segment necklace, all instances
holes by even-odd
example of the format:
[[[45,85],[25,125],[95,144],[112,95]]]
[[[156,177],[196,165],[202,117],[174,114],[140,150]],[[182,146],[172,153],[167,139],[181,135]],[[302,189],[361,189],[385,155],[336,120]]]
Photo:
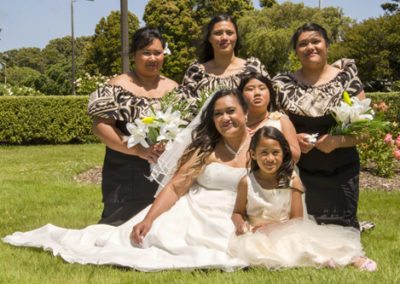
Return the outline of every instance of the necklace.
[[[234,155],[235,160],[236,158],[239,155],[243,149],[245,145],[245,143],[242,144],[237,151],[236,151],[229,146],[224,139],[224,145],[227,150],[233,155]]]

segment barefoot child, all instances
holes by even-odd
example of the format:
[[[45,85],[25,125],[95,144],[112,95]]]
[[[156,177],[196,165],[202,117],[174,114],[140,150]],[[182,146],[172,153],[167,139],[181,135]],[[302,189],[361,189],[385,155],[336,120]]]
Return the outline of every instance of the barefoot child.
[[[334,267],[352,264],[361,270],[373,271],[377,269],[376,263],[365,256],[360,241],[359,231],[351,227],[344,227],[336,225],[317,225],[315,221],[303,217],[302,195],[304,191],[299,177],[294,174],[292,156],[288,143],[280,131],[272,127],[262,127],[253,135],[250,146],[250,174],[242,178],[238,186],[237,198],[232,217],[233,222],[236,228],[236,235],[230,240],[229,249],[231,254],[244,260],[253,265],[262,265],[270,269],[307,266],[322,267]]]

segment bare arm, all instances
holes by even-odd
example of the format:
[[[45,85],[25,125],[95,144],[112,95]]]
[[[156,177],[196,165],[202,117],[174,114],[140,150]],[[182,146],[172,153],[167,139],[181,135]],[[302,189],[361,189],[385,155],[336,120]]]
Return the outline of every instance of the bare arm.
[[[163,213],[170,209],[179,199],[182,196],[187,193],[189,189],[192,186],[197,176],[196,172],[190,175],[185,174],[189,171],[193,161],[191,158],[187,163],[182,166],[168,184],[164,188],[157,197],[153,203],[149,211],[145,217],[144,220],[134,226],[131,233],[130,237],[133,242],[137,244],[141,244],[142,240],[151,228],[153,222],[157,218]]]
[[[292,185],[291,207],[290,216],[291,220],[293,218],[303,217],[303,208],[302,195],[304,191],[302,184],[299,177],[296,175],[294,178]]]
[[[291,121],[286,116],[282,116],[280,119],[281,124],[282,128],[282,132],[284,135],[289,144],[292,155],[292,159],[297,163],[298,162],[300,158],[301,152],[295,129]]]
[[[238,185],[237,192],[237,196],[235,206],[231,218],[235,226],[236,230],[236,235],[240,235],[244,233],[246,229],[249,229],[245,221],[246,212],[247,198],[248,185],[247,184],[247,178],[245,175],[240,181]]]
[[[93,131],[96,136],[104,143],[110,148],[116,151],[129,155],[134,155],[146,160],[150,163],[155,163],[162,152],[164,148],[157,144],[153,145],[148,148],[145,148],[139,144],[133,147],[128,148],[125,142],[123,142],[123,134],[116,128],[115,124],[115,120],[96,117],[93,123]]]

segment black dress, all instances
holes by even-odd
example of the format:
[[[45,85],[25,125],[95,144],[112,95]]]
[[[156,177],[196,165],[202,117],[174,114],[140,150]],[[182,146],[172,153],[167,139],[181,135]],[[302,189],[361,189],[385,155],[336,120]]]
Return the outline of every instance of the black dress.
[[[124,154],[106,147],[106,152],[103,166],[102,177],[102,191],[104,207],[99,223],[114,225],[119,225],[130,219],[134,215],[153,202],[154,198],[154,194],[158,186],[156,182],[152,182],[147,178],[150,173],[150,166],[147,161],[136,156]],[[126,123],[134,121],[137,117],[142,117],[148,113],[150,105],[157,105],[159,100],[136,96],[129,92],[118,86],[105,85],[105,86],[92,93],[89,100],[88,112],[92,117],[111,118],[116,120],[116,126],[124,135],[130,135],[126,128]]]
[[[358,153],[356,147],[337,148],[328,154],[322,152],[315,148],[306,154],[302,153],[298,165],[300,177],[306,189],[306,205],[309,214],[313,215],[318,223],[335,224],[359,228],[357,217],[357,209],[359,194],[359,177],[360,165]],[[274,77],[274,86],[277,92],[278,105],[286,112],[296,128],[297,133],[305,133],[312,134],[317,133],[321,136],[329,132],[330,128],[336,125],[336,121],[330,114],[333,107],[337,107],[342,99],[342,95],[345,90],[353,97],[362,91],[362,85],[357,75],[357,70],[353,60],[343,59],[332,65],[341,70],[334,79],[326,84],[318,86],[308,86],[297,81],[292,74],[282,74]]]

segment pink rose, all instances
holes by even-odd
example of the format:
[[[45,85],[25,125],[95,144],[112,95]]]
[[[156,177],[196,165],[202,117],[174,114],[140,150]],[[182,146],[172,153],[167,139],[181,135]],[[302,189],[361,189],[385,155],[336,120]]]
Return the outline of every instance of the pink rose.
[[[387,144],[393,144],[392,134],[390,133],[386,134],[386,135],[384,139],[384,142]]]
[[[396,159],[396,160],[400,161],[400,149],[396,149],[393,153],[393,154]]]
[[[399,150],[400,148],[400,134],[396,139],[394,143]]]

